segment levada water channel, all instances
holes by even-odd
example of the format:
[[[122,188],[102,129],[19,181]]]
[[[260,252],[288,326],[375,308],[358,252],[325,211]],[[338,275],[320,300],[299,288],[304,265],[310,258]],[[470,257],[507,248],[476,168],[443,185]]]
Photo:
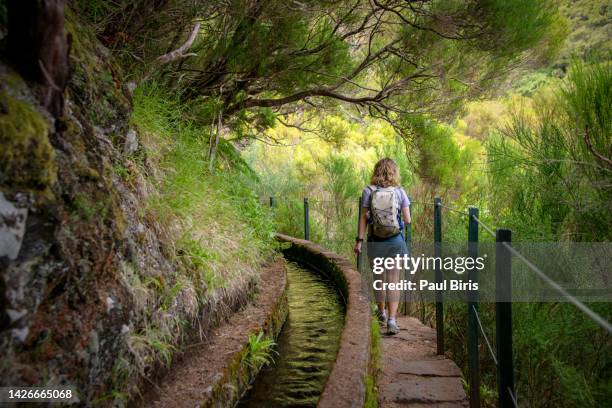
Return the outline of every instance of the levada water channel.
[[[315,407],[323,390],[335,360],[344,323],[345,307],[332,282],[317,273],[292,263],[288,263],[287,268],[289,313],[278,339],[273,363],[263,368],[250,389],[237,406],[243,408],[308,407]]]

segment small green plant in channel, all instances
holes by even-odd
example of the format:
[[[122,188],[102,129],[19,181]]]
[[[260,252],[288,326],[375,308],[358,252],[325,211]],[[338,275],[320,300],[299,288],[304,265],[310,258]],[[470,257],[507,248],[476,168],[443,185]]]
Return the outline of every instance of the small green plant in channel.
[[[248,352],[245,359],[248,366],[252,368],[259,368],[274,361],[273,354],[277,354],[275,350],[273,349],[276,344],[270,337],[264,337],[264,333],[261,331],[257,334],[250,334],[248,344]]]

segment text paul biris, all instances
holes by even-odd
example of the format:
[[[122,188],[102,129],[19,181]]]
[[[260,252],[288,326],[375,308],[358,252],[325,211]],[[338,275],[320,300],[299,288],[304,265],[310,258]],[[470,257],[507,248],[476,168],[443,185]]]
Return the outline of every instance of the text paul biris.
[[[438,270],[448,272],[452,271],[460,276],[469,270],[482,271],[485,267],[485,257],[434,257],[422,255],[423,256],[413,257],[406,255],[397,255],[394,257],[377,257],[372,260],[372,269],[373,273],[379,275],[383,273],[387,270],[404,270],[412,275],[419,271],[427,271]],[[416,290],[457,291],[474,291],[478,290],[478,283],[470,280],[466,281],[449,279],[439,282],[431,282],[425,279],[417,281],[402,280],[398,282],[383,282],[383,280],[374,280],[373,285],[373,290],[405,290],[412,291]]]

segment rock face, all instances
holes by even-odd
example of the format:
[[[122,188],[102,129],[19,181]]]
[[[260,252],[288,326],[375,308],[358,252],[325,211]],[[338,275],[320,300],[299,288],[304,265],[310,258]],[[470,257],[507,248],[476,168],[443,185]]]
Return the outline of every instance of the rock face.
[[[5,198],[0,191],[0,257],[6,257],[11,261],[16,259],[21,247],[22,242],[25,230],[25,226],[27,218],[27,209],[18,208]]]
[[[71,384],[77,388],[83,401],[101,398],[108,405],[121,405],[120,395],[132,393],[141,377],[134,372],[140,370],[143,375],[152,369],[150,361],[135,361],[142,344],[133,340],[145,323],[147,309],[155,309],[155,305],[145,304],[138,290],[148,290],[145,286],[133,287],[141,278],[169,276],[176,267],[165,256],[166,246],[158,237],[155,224],[139,211],[146,196],[145,181],[133,164],[131,155],[138,149],[137,134],[128,128],[131,105],[128,92],[124,88],[120,71],[93,35],[74,21],[69,12],[65,27],[74,41],[70,55],[71,75],[61,96],[66,99],[63,117],[53,104],[40,103],[38,84],[33,77],[27,82],[6,63],[6,55],[0,55],[0,359],[0,385],[22,386]]]
[[[125,139],[124,148],[124,154],[128,156],[133,154],[137,151],[139,146],[138,143],[137,133],[133,130],[129,130],[127,134]]]

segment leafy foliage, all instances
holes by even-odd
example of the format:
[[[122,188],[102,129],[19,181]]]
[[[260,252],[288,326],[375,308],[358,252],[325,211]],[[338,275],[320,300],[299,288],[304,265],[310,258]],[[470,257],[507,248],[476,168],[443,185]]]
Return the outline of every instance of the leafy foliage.
[[[537,239],[568,239],[581,241],[610,240],[611,208],[612,191],[610,187],[612,163],[605,160],[612,156],[610,109],[612,105],[610,62],[587,64],[577,62],[557,91],[550,93],[543,91],[536,103],[539,109],[530,113],[524,110],[515,112],[511,122],[497,135],[490,140],[488,147],[491,164],[491,186],[506,203],[498,202],[497,212],[504,217],[504,222],[518,229],[523,235]]]
[[[507,64],[528,61],[527,54],[552,53],[558,46],[564,33],[557,28],[561,21],[553,2],[546,0],[444,0],[407,2],[400,0],[360,0],[341,2],[318,1],[294,3],[278,0],[266,1],[234,0],[229,2],[178,0],[168,1],[140,0],[136,2],[75,2],[78,10],[98,27],[99,36],[121,56],[130,72],[142,72],[141,78],[149,79],[151,70],[157,80],[181,96],[182,101],[201,114],[193,118],[206,125],[214,124],[216,116],[239,137],[254,137],[274,124],[276,115],[284,117],[293,112],[320,107],[354,106],[360,116],[365,111],[371,115],[393,122],[403,113],[417,112],[446,117],[460,108],[462,99],[484,92],[496,78],[504,76]],[[196,40],[187,54],[159,68],[157,57],[179,47],[196,20],[201,24]]]

